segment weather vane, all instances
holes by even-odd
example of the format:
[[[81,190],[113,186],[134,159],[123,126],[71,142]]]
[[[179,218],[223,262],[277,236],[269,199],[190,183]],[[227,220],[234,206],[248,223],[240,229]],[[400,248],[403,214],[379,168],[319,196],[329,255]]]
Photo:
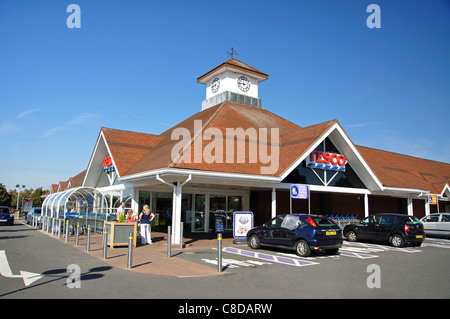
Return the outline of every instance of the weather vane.
[[[231,51],[227,51],[227,53],[232,59],[234,56],[235,54],[237,57],[238,53],[233,49],[235,48],[231,47]]]

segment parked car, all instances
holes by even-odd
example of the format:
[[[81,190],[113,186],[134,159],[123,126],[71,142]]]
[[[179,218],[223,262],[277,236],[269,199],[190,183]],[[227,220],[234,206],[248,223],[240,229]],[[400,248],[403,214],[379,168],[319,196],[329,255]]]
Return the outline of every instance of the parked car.
[[[357,223],[348,225],[344,228],[343,233],[347,240],[352,241],[366,240],[368,241],[387,242],[396,247],[403,247],[405,243],[409,242],[413,246],[421,246],[425,236],[423,225],[416,217],[407,215],[397,214],[376,214],[363,219]]]
[[[26,217],[26,220],[27,224],[31,224],[33,219],[33,217],[38,218],[40,219],[41,213],[41,207],[33,207],[28,213]]]
[[[4,206],[0,206],[0,225],[13,225],[14,223],[14,213],[12,213],[9,207]]]
[[[425,232],[427,236],[429,235],[433,236],[442,237],[450,237],[450,213],[434,213],[429,215],[422,218],[421,221],[423,223]]]
[[[341,246],[343,241],[341,229],[333,220],[327,217],[323,216],[303,214],[287,214],[285,215],[278,215],[261,226],[253,228],[247,232],[247,240],[251,249],[257,249],[261,246],[267,246],[294,249],[297,255],[304,257],[310,256],[312,250],[323,250],[329,254],[336,254]]]

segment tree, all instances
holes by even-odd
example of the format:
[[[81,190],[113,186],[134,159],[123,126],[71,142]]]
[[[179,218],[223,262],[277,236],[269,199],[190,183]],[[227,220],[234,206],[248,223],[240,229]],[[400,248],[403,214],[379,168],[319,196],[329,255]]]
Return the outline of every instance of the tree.
[[[7,191],[5,187],[6,186],[1,183],[0,184],[0,206],[11,206],[11,196]]]

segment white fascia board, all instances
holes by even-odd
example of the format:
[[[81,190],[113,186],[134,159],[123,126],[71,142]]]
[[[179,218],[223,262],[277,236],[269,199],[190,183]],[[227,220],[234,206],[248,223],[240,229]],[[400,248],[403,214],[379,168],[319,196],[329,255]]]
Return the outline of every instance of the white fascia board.
[[[409,195],[407,194],[412,195],[419,197],[423,196],[427,196],[430,192],[425,190],[417,189],[406,188],[394,187],[390,187],[386,186],[383,188],[383,192],[378,195],[393,196],[394,196],[404,193],[402,194]]]
[[[450,188],[448,184],[446,184],[443,189],[440,195],[441,198],[444,198],[444,194],[447,193],[450,198]]]
[[[310,191],[324,192],[333,193],[357,194],[363,195],[367,194],[368,195],[372,194],[371,190],[358,188],[338,187],[329,186],[315,185],[306,185],[308,186]],[[291,184],[289,183],[281,183],[275,188],[280,189],[282,189],[289,190]]]
[[[222,179],[243,180],[252,180],[266,182],[274,182],[278,183],[282,180],[278,177],[259,175],[241,174],[235,173],[231,173],[212,171],[193,170],[187,169],[165,168],[135,174],[122,177],[120,180],[123,181],[136,181],[147,178],[154,177],[158,174],[162,176],[165,174],[189,176],[187,175],[192,174],[192,176],[206,177]]]

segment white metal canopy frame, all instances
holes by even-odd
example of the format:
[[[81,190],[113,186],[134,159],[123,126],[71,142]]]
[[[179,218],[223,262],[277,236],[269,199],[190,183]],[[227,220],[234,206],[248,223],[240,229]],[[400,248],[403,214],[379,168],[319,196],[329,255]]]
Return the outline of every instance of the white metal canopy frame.
[[[54,218],[66,218],[68,213],[74,209],[77,215],[80,215],[85,217],[90,214],[95,214],[95,218],[99,219],[103,218],[106,219],[108,207],[108,201],[104,194],[96,189],[91,187],[76,187],[64,191],[51,194],[46,197],[42,205],[42,215]]]

